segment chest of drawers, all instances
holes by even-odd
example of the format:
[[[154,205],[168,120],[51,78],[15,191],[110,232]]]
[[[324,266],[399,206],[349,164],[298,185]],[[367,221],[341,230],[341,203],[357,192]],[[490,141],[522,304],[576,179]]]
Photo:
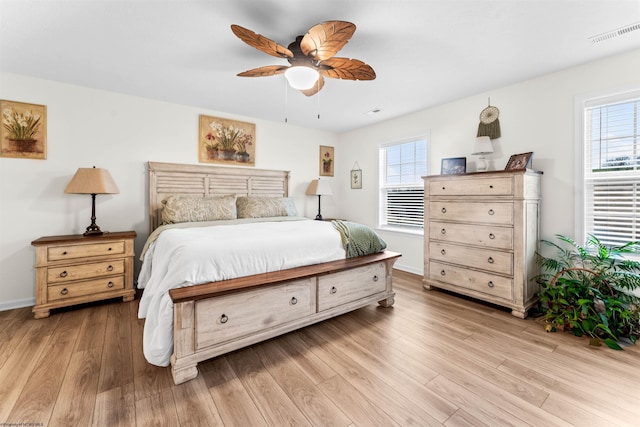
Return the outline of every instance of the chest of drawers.
[[[521,171],[502,171],[454,175],[429,176],[424,178],[425,209],[424,289],[441,288],[510,308],[514,316],[525,318],[528,310],[536,301],[537,285],[531,278],[537,274],[535,259],[539,236],[540,189],[541,173],[531,170]]]
[[[137,235],[134,231],[107,233],[99,236],[91,236],[75,235],[42,237],[32,242],[36,250],[36,304],[33,309],[35,318],[49,317],[50,309],[99,300],[120,297],[125,301],[134,299],[133,274],[134,240]]]

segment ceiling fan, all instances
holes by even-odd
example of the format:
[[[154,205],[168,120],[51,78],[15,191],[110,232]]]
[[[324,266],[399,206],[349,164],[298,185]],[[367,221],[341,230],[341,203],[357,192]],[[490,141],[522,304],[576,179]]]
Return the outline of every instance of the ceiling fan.
[[[376,75],[372,67],[357,59],[334,57],[341,48],[345,45],[355,32],[356,26],[352,23],[344,21],[327,21],[315,25],[309,29],[304,36],[299,36],[291,43],[286,48],[278,43],[252,31],[237,25],[231,25],[231,29],[236,36],[249,45],[259,50],[275,57],[287,59],[290,65],[269,65],[238,73],[242,77],[257,77],[270,76],[284,73],[290,85],[307,96],[312,96],[322,89],[324,85],[324,77],[353,80],[374,80]]]

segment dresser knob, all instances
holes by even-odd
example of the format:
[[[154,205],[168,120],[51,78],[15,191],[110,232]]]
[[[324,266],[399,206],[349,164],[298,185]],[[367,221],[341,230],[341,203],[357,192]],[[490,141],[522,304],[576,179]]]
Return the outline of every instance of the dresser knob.
[[[491,257],[489,257],[487,261],[488,261],[488,263],[492,264],[494,263],[494,259]]]
[[[111,272],[114,269],[112,265],[110,265],[107,267],[107,271]]]
[[[493,209],[489,209],[488,214],[490,215],[494,215],[494,213],[495,213]]]
[[[109,246],[108,251],[112,251],[112,248],[110,247]]]
[[[60,292],[61,295],[66,295],[68,294],[68,290],[67,288],[63,288]]]
[[[220,322],[223,324],[227,323],[229,319],[227,315],[226,314],[222,314],[222,316],[220,318]]]
[[[492,189],[494,188],[493,185],[489,185],[489,188]]]
[[[331,288],[330,292],[331,294],[335,294],[337,292],[337,288],[335,286]]]
[[[446,234],[446,229],[442,228],[444,229],[441,229],[441,234]]]
[[[494,283],[491,281],[488,282],[488,287],[492,288],[494,287]]]
[[[446,187],[445,188],[443,185],[442,190],[445,190]]]
[[[376,282],[379,280],[378,276],[376,275],[373,276],[373,281]]]
[[[445,276],[446,274],[445,270],[443,270],[445,269],[441,270],[440,274],[442,275],[440,276]]]
[[[489,239],[493,240],[495,239],[495,235],[492,233],[489,234]]]
[[[446,209],[444,206],[441,210],[441,211],[443,214],[446,213]]]
[[[107,286],[109,287],[107,288],[112,288],[114,285],[114,283],[110,281],[109,281]]]
[[[290,301],[291,306],[292,305],[296,305],[298,301],[297,300],[295,297],[292,297]]]
[[[68,274],[67,271],[64,271],[60,273],[59,276],[60,277],[65,278],[63,277],[67,277]]]
[[[61,254],[63,255],[67,255],[67,251],[65,251]]]
[[[441,252],[442,255],[445,255],[446,253],[445,249],[442,249]]]

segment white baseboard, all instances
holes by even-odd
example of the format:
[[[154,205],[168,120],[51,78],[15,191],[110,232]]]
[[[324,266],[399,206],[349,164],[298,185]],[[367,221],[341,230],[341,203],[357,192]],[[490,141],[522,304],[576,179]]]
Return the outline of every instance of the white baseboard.
[[[5,311],[20,308],[31,306],[35,306],[35,298],[27,298],[29,299],[16,300],[4,302],[0,302],[0,311]]]
[[[422,269],[418,269],[408,266],[396,263],[393,268],[421,276],[423,276],[424,273]]]

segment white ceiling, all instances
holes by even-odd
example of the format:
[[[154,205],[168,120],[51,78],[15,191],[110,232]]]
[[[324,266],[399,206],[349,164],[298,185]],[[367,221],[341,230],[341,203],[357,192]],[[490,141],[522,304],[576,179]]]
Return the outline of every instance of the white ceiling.
[[[314,0],[47,0],[0,0],[0,70],[9,72],[274,121],[313,128],[342,132],[472,95],[562,69],[640,47],[640,30],[593,45],[587,38],[640,21],[640,0]],[[286,46],[314,24],[328,20],[344,20],[356,23],[357,31],[338,56],[357,58],[372,66],[378,77],[372,81],[349,81],[328,79],[319,96],[309,98],[285,86],[284,77],[240,78],[236,73],[264,65],[286,64],[285,60],[269,56],[246,45],[229,30],[232,23],[243,26]],[[377,115],[364,114],[373,109],[382,109]]]

